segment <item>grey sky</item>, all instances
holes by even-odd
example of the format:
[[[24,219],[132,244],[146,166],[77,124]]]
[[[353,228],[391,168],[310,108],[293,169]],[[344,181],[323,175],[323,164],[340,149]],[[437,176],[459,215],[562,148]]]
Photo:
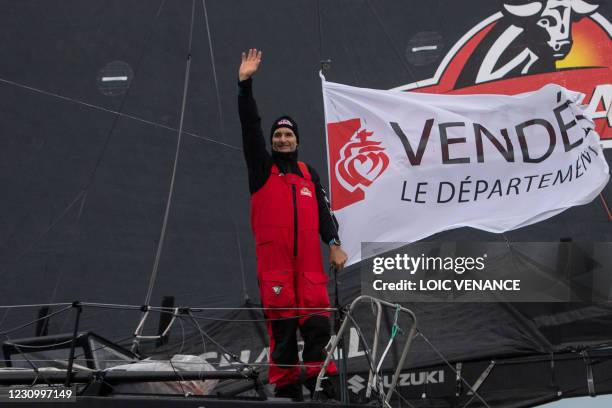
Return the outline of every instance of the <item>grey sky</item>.
[[[612,407],[612,395],[601,395],[596,397],[584,397],[563,399],[559,401],[539,406],[538,408],[608,408]]]

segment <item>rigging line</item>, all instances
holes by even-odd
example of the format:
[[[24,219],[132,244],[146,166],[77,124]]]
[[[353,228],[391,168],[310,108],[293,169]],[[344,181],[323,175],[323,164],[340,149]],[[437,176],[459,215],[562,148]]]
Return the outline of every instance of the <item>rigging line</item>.
[[[609,220],[612,221],[612,213],[606,202],[605,198],[604,198],[602,193],[599,194],[603,206],[607,213]]]
[[[30,359],[30,361],[35,362],[67,362],[69,358],[49,358],[45,359]],[[105,359],[83,358],[79,358],[79,360],[87,362],[89,361],[112,362],[126,362],[126,360],[112,359]],[[13,361],[14,360],[6,359],[0,359],[0,362],[4,363]]]
[[[91,172],[88,180],[85,186],[79,191],[74,199],[52,223],[49,227],[42,232],[12,263],[18,262],[24,256],[31,251],[34,246],[43,239],[52,228],[59,223],[72,207],[82,196],[84,201],[87,192],[93,183],[95,175],[109,144],[111,137],[118,122],[119,114],[114,118],[111,126]],[[164,5],[166,0],[162,0],[156,14],[155,19],[145,39],[140,56],[137,61],[134,71],[134,77],[138,71],[142,61],[147,44],[153,32],[154,27]],[[118,111],[121,112],[128,97],[131,89],[130,85],[121,101]],[[1,82],[10,83],[10,81],[3,80]],[[85,203],[81,203],[81,211],[84,204]],[[33,88],[27,87],[29,89],[34,90]]]
[[[22,258],[32,250],[36,244],[42,240],[61,220],[86,192],[84,189],[81,189],[74,199],[68,205],[51,223],[46,229],[41,232],[35,240],[30,243],[27,248],[18,255],[11,263],[15,263],[19,262]],[[5,269],[2,273],[7,271]]]
[[[250,300],[247,289],[245,271],[240,240],[239,231],[234,217],[230,216],[235,233],[237,249],[239,260],[240,269],[242,282],[242,292],[244,302],[249,302]]]
[[[171,203],[172,202],[180,149],[182,137],[187,94],[189,85],[190,67],[192,59],[191,55],[193,34],[195,7],[195,0],[193,0],[192,5],[190,30],[189,35],[188,52],[185,70],[184,84],[177,141],[171,179],[161,231],[156,253],[154,264],[150,279],[144,304],[149,305],[157,274],[165,237]]]
[[[181,342],[182,340],[181,351],[185,342],[185,329],[181,320],[181,316],[177,315],[178,314],[172,313],[179,318],[179,322],[181,323],[182,337]],[[202,341],[202,347],[203,353],[201,354],[206,354],[206,343],[200,331],[200,338]],[[179,374],[178,375],[175,369],[172,363],[172,358],[169,358],[168,361],[174,372],[178,377],[182,379]],[[188,364],[202,364],[201,362],[193,361],[181,361],[181,364],[187,363]],[[207,359],[202,359],[204,363],[208,363]],[[200,371],[204,372],[206,369],[204,368]],[[183,384],[179,383],[181,385],[181,389],[183,388]],[[185,394],[185,390],[183,390],[183,394]],[[201,376],[199,380],[202,380]]]
[[[380,26],[383,32],[387,38],[392,49],[406,70],[414,80],[416,80],[417,87],[419,83],[416,76],[408,64],[394,45],[394,44],[390,35],[387,31],[382,21],[371,4],[369,0],[365,0],[368,6],[372,12]]]
[[[32,386],[36,384],[39,376],[42,377],[43,381],[48,384],[46,385],[52,386],[52,385],[47,379],[44,374],[40,372],[38,366],[34,364],[32,360],[28,358],[27,354],[22,351],[18,345],[14,345],[17,350],[19,353],[27,362],[32,368],[32,370],[36,373],[36,377],[34,378],[33,383],[29,386]],[[6,339],[10,341],[9,335],[5,335]]]
[[[370,348],[366,338],[361,328],[357,322],[351,314],[347,313],[346,315],[350,320],[357,331],[359,340],[363,343],[365,355],[369,366],[371,371],[376,375],[377,383],[373,390],[377,393],[382,404],[384,405],[385,396],[383,382],[383,376],[380,375],[370,354],[371,349]],[[408,401],[404,400],[409,406],[409,407],[414,408]],[[394,390],[399,396],[399,392],[395,389]],[[347,355],[342,358],[348,358]],[[401,395],[400,398],[405,399]]]
[[[131,334],[130,336],[124,337],[117,340],[110,340],[112,344],[121,346],[121,343],[132,339],[133,337]],[[92,348],[91,351],[93,353],[99,350],[102,350],[106,348],[113,347],[113,345],[109,344],[103,344],[95,348]],[[81,353],[75,353],[75,359],[86,360],[97,360],[95,359],[89,359],[82,357],[86,354],[84,349]],[[114,360],[110,360],[96,359],[102,361],[124,361],[128,362],[129,361],[124,359]]]
[[[193,307],[189,308],[192,312],[202,312],[210,310],[306,310],[329,311],[336,311],[339,309],[330,307],[331,308],[311,308],[301,307],[303,308],[295,307],[241,307],[237,308],[231,307],[212,307],[208,308],[204,307]]]
[[[203,354],[207,352],[206,343],[204,337],[200,331],[199,334],[202,342],[203,350]]]
[[[15,348],[21,347],[27,349],[40,349],[51,348],[64,345],[73,342],[73,339],[71,338],[65,341],[61,341],[50,344],[43,345],[41,346],[25,345],[12,342],[6,334],[7,339],[9,340],[4,343],[17,347]],[[61,327],[60,332],[62,331],[63,327],[70,316],[69,314],[65,314],[65,317]],[[45,318],[51,315],[49,315],[42,317]],[[76,360],[76,355],[75,358]]]
[[[223,362],[211,362],[203,358],[202,361],[180,361],[180,364],[185,365],[200,365],[204,362],[213,366],[221,367],[225,366],[238,367],[243,364],[231,361]],[[89,358],[79,358],[80,361],[89,362],[87,361],[109,362],[107,363],[123,362],[127,364],[139,364],[120,359],[111,359]],[[47,359],[28,359],[32,362],[67,362],[68,358],[49,358]],[[158,359],[154,360],[142,360],[138,361],[146,363],[149,362],[161,363],[166,362],[170,363],[170,359]],[[270,366],[270,363],[260,362],[255,362],[247,364],[250,366],[259,366],[266,367]],[[282,364],[283,367],[304,367],[304,364]],[[308,363],[308,367],[322,367],[322,364]],[[0,362],[10,362],[14,360],[0,359]],[[199,370],[198,371],[204,372],[207,370]],[[179,351],[175,354],[181,354]]]
[[[55,283],[53,290],[50,297],[48,301],[51,302],[55,301],[58,291],[61,285],[62,279],[65,272],[65,268],[62,268],[56,276]],[[87,193],[85,193],[80,201],[81,203],[79,210],[76,217],[77,220],[80,220],[83,208],[87,198]],[[48,270],[48,261],[45,261],[45,277]],[[78,241],[80,237],[80,231],[77,230],[76,235],[76,240]],[[74,252],[74,246],[70,245],[73,249]]]
[[[534,324],[523,316],[511,302],[504,301],[500,301],[499,304],[516,319],[524,330],[531,335],[530,339],[534,347],[538,348],[541,350],[550,350],[553,346],[548,340]],[[512,264],[517,271],[520,269],[516,263],[515,252],[511,242],[506,235],[506,233],[501,233],[506,243]]]
[[[351,68],[350,72],[353,77],[353,84],[356,86],[363,83],[363,81],[360,81],[361,77],[358,73],[357,69],[355,67],[359,64],[355,63],[356,58],[355,53],[348,49],[346,44],[351,38],[350,34],[346,30],[346,24],[343,22],[337,25],[340,30],[340,34],[341,38],[339,44],[341,45],[347,60],[351,62],[349,65]],[[340,3],[338,2],[331,2],[332,5]],[[335,106],[333,102],[331,103]]]
[[[221,367],[231,367],[233,368],[240,367],[240,365],[245,365],[257,367],[270,367],[271,363],[260,362],[242,363],[238,363],[230,361],[211,362],[205,361],[212,366]],[[289,368],[290,367],[304,367],[304,364],[283,364],[280,366]],[[309,363],[308,366],[311,367],[322,367],[322,364]],[[196,362],[185,362],[185,364],[200,364],[202,363]],[[219,356],[225,358],[225,355]]]
[[[195,0],[192,0],[191,16],[187,54],[185,70],[183,92],[181,105],[179,126],[176,146],[172,174],[165,209],[160,236],[158,243],[152,271],[149,278],[149,282],[144,304],[149,305],[156,279],[167,227],[169,216],[170,207],[172,202],[177,169],[183,131],[184,118],[188,88],[189,84],[190,69],[192,58],[191,52],[192,48],[195,8]],[[139,344],[139,336],[142,332],[144,328],[144,324],[138,324],[132,344],[132,351],[136,351]],[[141,322],[146,316],[147,312],[143,311],[141,315]]]
[[[298,315],[287,317],[272,318],[256,319],[238,319],[222,318],[218,318],[202,316],[199,316],[195,319],[211,321],[236,322],[263,322],[282,321],[301,318],[305,317],[309,317],[327,314],[327,311],[322,311],[318,312]]]
[[[201,327],[198,321],[193,316],[190,311],[187,311],[187,316],[189,316],[192,322],[196,328],[201,334],[207,338],[215,345],[224,353],[230,358],[239,363],[245,366],[249,365],[248,363],[244,362],[236,355],[228,350],[204,331]]]
[[[0,78],[0,82],[49,96],[101,111],[109,113],[133,120],[153,126],[176,132],[178,129],[159,123],[155,122],[133,115],[117,111],[93,104],[82,101],[72,98],[33,87],[2,78]],[[227,147],[236,150],[240,151],[243,150],[239,147],[202,136],[192,132],[185,131],[184,133],[190,136]]]
[[[96,173],[105,155],[113,133],[119,120],[119,114],[114,119],[99,154],[93,169],[89,177],[89,180],[83,190],[88,191],[94,181]],[[166,0],[161,0],[161,1],[154,19],[143,43],[143,45],[134,70],[133,78],[135,78],[139,70],[148,44],[151,38]],[[118,111],[122,111],[132,89],[133,82],[131,82],[127,89],[127,90],[121,101]]]
[[[184,396],[188,396],[187,395],[183,386],[183,381],[184,381],[183,377],[179,374],[173,364],[172,359],[169,359],[168,362],[172,369],[174,373],[174,375],[179,379],[174,381],[179,384],[179,385]]]
[[[180,364],[185,365],[202,365],[202,361],[210,365],[220,367],[238,367],[242,364],[230,361],[226,362],[210,362],[205,359],[201,361],[180,361]],[[126,360],[119,359],[79,358],[79,360],[84,362],[91,361],[107,362],[111,363],[118,362],[123,362],[127,364],[139,364],[137,363],[132,363]],[[68,358],[50,358],[48,359],[30,359],[31,362],[67,362]],[[139,362],[147,363],[148,362],[162,363],[166,362],[170,363],[170,359],[157,359],[155,360],[140,360]],[[262,362],[260,363],[254,362],[247,364],[251,366],[259,366],[266,367],[271,364]],[[282,364],[283,367],[304,367],[304,364]],[[309,367],[322,367],[322,364],[307,363]],[[0,359],[0,362],[9,362],[14,360]],[[204,373],[207,370],[196,370]],[[180,352],[176,353],[180,355]]]
[[[419,331],[416,335],[421,337],[431,348],[443,361],[454,373],[457,376],[457,371],[453,366],[431,342],[427,338],[423,333]],[[458,376],[462,381],[472,392],[487,408],[491,408],[486,402],[480,395],[479,393],[475,391],[472,387],[462,376]]]
[[[177,354],[182,354],[185,344],[185,328],[182,320],[180,316],[178,320],[181,328],[181,345]]]
[[[598,132],[598,136],[599,135],[605,130],[606,122],[607,122],[609,117],[610,117],[611,107],[612,109],[612,103],[610,103],[606,111],[606,115],[602,118],[602,124],[600,132]],[[593,123],[594,125],[594,122]],[[595,129],[595,126],[594,127]]]
[[[514,317],[525,332],[530,334],[529,340],[536,349],[543,350],[549,350],[553,347],[548,340],[534,324],[523,316],[515,307],[511,302],[499,300],[499,305]],[[505,233],[501,233],[506,242],[510,256],[510,258],[515,270],[519,270],[520,269],[516,263],[514,250],[510,242]],[[495,295],[496,299],[497,295]]]
[[[415,408],[415,406],[410,403],[397,389],[397,387],[396,386],[393,390],[394,393],[405,403],[411,408]],[[383,396],[384,398],[384,393]]]
[[[42,307],[49,306],[47,307],[56,306],[65,306],[72,305],[72,303],[50,303],[48,304],[33,304],[13,305],[8,305],[0,306],[0,309],[25,308],[34,307]]]
[[[8,316],[10,309],[6,308],[8,309],[5,309],[5,312],[1,320],[0,321],[0,329],[1,329],[5,321]]]
[[[353,324],[357,331],[359,339],[363,342],[364,346],[364,351],[372,372],[375,373],[378,383],[376,386],[377,388],[373,389],[379,396],[381,400],[383,405],[390,405],[384,401],[385,397],[383,382],[382,377],[384,376],[379,375],[379,371],[375,368],[370,356],[369,355],[369,351],[370,349],[365,337],[360,327],[357,323],[353,316],[348,313],[347,315]],[[391,391],[394,393],[405,403],[412,408],[416,408],[397,390],[397,386]]]
[[[612,213],[610,209],[602,192],[600,192],[599,196],[603,206],[608,216],[609,221],[612,221]],[[606,123],[608,120],[612,106],[612,103],[609,104],[606,114],[602,119],[602,124],[600,132],[598,132],[598,135],[602,135],[601,134],[605,129]]]
[[[219,311],[248,310],[314,310],[323,312],[324,311],[336,311],[336,308],[327,308],[287,307],[266,307],[268,308],[260,307],[190,307],[186,306],[181,309],[188,309],[192,312]],[[80,302],[80,306],[86,306],[104,308],[134,310],[141,310],[143,306],[141,305],[129,305],[105,303],[85,302]],[[174,313],[166,310],[166,307],[158,306],[147,306],[147,310],[168,313]],[[64,305],[70,305],[73,303],[67,303]],[[61,306],[65,304],[57,304]]]
[[[496,365],[523,364],[527,362],[546,362],[550,361],[548,356],[541,356],[539,357],[527,357],[523,359],[515,361],[496,361]],[[216,366],[239,365],[234,362],[211,362],[199,355],[202,359],[202,361],[181,361],[180,364],[187,365],[201,365],[203,361],[211,365]],[[123,362],[131,364],[128,360],[114,358],[91,358],[79,357],[78,360],[85,361],[116,362]],[[50,358],[44,359],[29,359],[33,362],[43,362],[68,361],[68,358]],[[597,360],[593,360],[592,365],[601,364],[610,360],[610,357],[598,357]],[[159,359],[149,360],[139,360],[139,362],[165,362],[170,360],[168,359]],[[307,366],[316,367],[322,367],[322,363],[314,363],[310,362]],[[581,356],[575,356],[571,357],[566,357],[565,360],[571,359],[572,361],[577,360],[581,360]],[[262,362],[260,363],[253,362],[248,365],[257,365],[266,366],[271,364]],[[288,365],[283,364],[283,366],[292,367],[303,367],[305,364],[298,364]],[[12,360],[0,359],[0,362],[8,362]],[[359,329],[357,329],[358,335],[363,336]],[[556,356],[556,358],[563,358],[560,356]],[[365,354],[367,357],[367,353],[364,349]],[[364,340],[360,337],[360,341]],[[578,352],[574,352],[574,354],[578,354]],[[83,354],[78,355],[83,357]],[[364,342],[364,348],[366,345]],[[77,358],[75,355],[75,361]]]
[[[73,340],[72,338],[61,342],[59,342],[51,344],[47,344],[39,346],[30,345],[15,343],[9,340],[8,340],[3,344],[8,344],[8,345],[22,348],[26,349],[30,349],[34,350],[39,349],[47,349],[53,347],[61,346],[66,344],[70,344]],[[76,360],[76,355],[75,358]]]
[[[216,71],[216,65],[209,20],[207,11],[206,0],[202,0],[202,4],[204,13],[204,18],[211,61],[211,67],[214,81],[219,119],[219,124],[221,132],[221,139],[225,141],[225,135],[223,115],[218,79]],[[244,264],[241,251],[241,248],[236,221],[232,213],[229,216],[232,222],[236,237],[240,265],[240,269],[242,284],[242,293],[243,301],[245,302],[250,300],[247,290]]]
[[[224,127],[223,117],[220,94],[217,76],[216,67],[211,35],[209,22],[206,4],[206,0],[202,0],[203,9],[208,41],[211,60],[211,65],[212,71],[215,87],[217,103],[219,117],[219,121],[221,132],[221,136],[222,140],[225,140],[225,136]]]
[[[82,302],[81,305],[84,306],[100,308],[112,309],[129,310],[141,310],[143,306],[131,305],[112,304],[100,303],[94,303]],[[148,308],[153,311],[154,309],[153,307]],[[161,311],[161,308],[158,309]],[[155,310],[158,311],[156,308]]]
[[[70,309],[74,306],[71,305],[52,313],[46,315],[40,318],[38,318],[22,325],[2,332],[0,332],[0,335],[4,335],[5,336],[10,333],[21,329],[29,326],[41,320],[46,319]]]
[[[323,48],[322,41],[322,21],[320,11],[320,0],[316,0],[316,11],[318,23],[318,31],[319,51],[319,59],[321,60],[323,59],[322,46]]]

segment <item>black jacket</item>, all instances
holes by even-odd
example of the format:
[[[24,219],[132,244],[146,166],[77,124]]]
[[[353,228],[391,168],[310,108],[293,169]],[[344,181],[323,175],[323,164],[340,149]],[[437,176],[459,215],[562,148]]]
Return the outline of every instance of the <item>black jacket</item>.
[[[238,108],[242,130],[243,150],[247,166],[250,192],[252,194],[259,190],[266,182],[271,173],[272,164],[276,164],[281,172],[302,175],[297,163],[297,151],[292,153],[284,153],[274,152],[270,154],[267,150],[260,118],[252,89],[252,78],[239,82]],[[319,217],[319,232],[322,240],[327,244],[333,239],[338,239],[337,223],[330,210],[328,202],[318,174],[311,166],[307,165],[315,186]]]

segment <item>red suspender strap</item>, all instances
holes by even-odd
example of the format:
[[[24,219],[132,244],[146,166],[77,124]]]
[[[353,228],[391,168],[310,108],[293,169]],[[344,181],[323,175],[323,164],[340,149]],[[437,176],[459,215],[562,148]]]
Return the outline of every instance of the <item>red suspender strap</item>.
[[[311,175],[308,169],[308,167],[304,162],[298,161],[298,165],[302,174],[304,179],[311,181],[312,179]]]

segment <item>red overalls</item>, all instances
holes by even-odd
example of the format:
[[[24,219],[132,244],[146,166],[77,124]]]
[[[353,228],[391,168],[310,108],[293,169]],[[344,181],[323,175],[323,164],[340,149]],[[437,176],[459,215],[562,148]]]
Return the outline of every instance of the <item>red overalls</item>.
[[[327,287],[328,278],[323,268],[319,240],[318,206],[315,187],[307,167],[303,162],[297,162],[302,175],[280,173],[276,165],[272,165],[271,174],[264,186],[251,196],[251,221],[256,243],[257,271],[262,304],[264,308],[287,308],[265,311],[270,343],[269,381],[279,387],[297,382],[300,374],[296,332],[299,327],[304,343],[302,356],[306,370],[306,377],[316,376],[325,357],[324,348],[330,337],[329,311],[303,310],[294,308],[330,308]],[[328,370],[328,374],[335,374],[336,368],[332,361]]]

